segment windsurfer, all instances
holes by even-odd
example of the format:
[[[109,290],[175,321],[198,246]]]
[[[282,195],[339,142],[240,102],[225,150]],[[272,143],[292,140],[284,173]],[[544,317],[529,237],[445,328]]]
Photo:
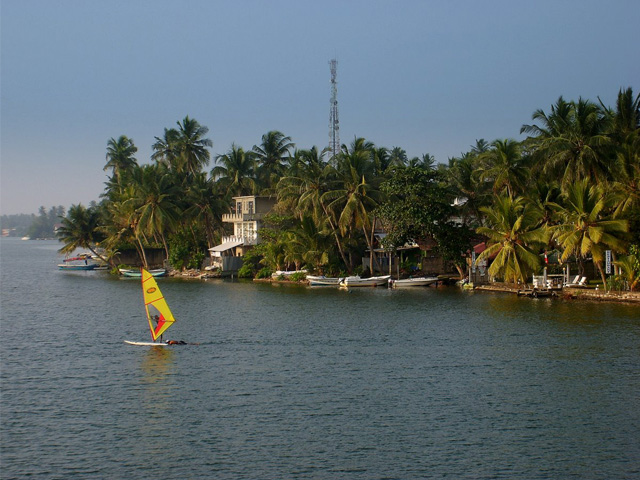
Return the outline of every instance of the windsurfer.
[[[172,340],[168,340],[165,342],[169,345],[186,345],[187,343],[183,341]]]

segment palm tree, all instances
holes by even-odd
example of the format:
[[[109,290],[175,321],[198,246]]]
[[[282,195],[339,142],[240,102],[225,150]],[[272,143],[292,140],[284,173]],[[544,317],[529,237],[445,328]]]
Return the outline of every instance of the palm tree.
[[[539,269],[541,260],[535,247],[546,243],[548,236],[545,228],[540,226],[540,213],[536,208],[529,205],[521,197],[513,198],[507,195],[495,197],[492,207],[481,207],[481,211],[486,214],[488,225],[477,228],[476,232],[487,237],[487,248],[478,256],[476,263],[490,259],[495,256],[488,270],[490,275],[512,283],[525,282],[528,277]]]
[[[137,166],[137,162],[134,155],[138,151],[132,140],[122,134],[117,140],[110,138],[107,144],[106,163],[104,170],[112,169],[112,174],[117,184],[121,184],[122,176],[131,171],[131,169]]]
[[[634,97],[631,86],[624,90],[620,89],[616,102],[616,110],[614,111],[607,107],[600,100],[600,105],[604,112],[610,117],[611,123],[611,131],[615,138],[619,140],[624,139],[631,134],[637,135],[640,128],[640,93]]]
[[[163,137],[154,137],[156,141],[152,146],[153,152],[151,156],[151,159],[165,166],[169,169],[174,170],[177,168],[179,154],[177,148],[178,131],[175,129],[169,129],[165,128]]]
[[[408,161],[407,166],[419,168],[426,171],[432,171],[436,169],[436,162],[435,157],[428,153],[424,153],[421,157],[414,157]]]
[[[629,290],[635,291],[640,285],[640,259],[635,255],[628,255],[620,258],[616,261],[614,263],[622,272],[629,286]]]
[[[201,172],[203,168],[209,164],[210,154],[208,148],[212,146],[212,140],[203,137],[208,133],[208,127],[200,125],[197,121],[186,116],[182,121],[177,122],[178,128],[165,129],[163,138],[155,137],[156,142],[151,146],[154,152],[151,158],[157,162],[164,165],[176,173],[186,175],[194,175]]]
[[[211,174],[213,178],[218,180],[224,187],[228,193],[234,196],[240,196],[252,193],[256,193],[257,187],[255,176],[255,161],[251,153],[247,153],[239,146],[232,144],[231,149],[225,154],[218,155],[216,158],[217,166],[212,169]]]
[[[108,262],[96,249],[98,243],[104,239],[104,235],[100,231],[99,213],[97,208],[87,208],[80,204],[70,206],[67,216],[61,219],[62,226],[58,230],[58,238],[64,245],[58,252],[68,254],[79,248],[88,249],[95,255],[99,256],[103,261]]]
[[[105,208],[108,221],[99,229],[101,233],[105,235],[105,240],[101,243],[108,250],[115,251],[122,245],[131,244],[135,247],[139,257],[144,265],[147,265],[146,256],[142,242],[135,230],[137,219],[136,208],[137,210],[136,197],[137,188],[134,183],[130,183],[122,188],[110,201],[106,202]],[[139,177],[139,168],[134,170],[132,177]]]
[[[327,205],[327,210],[337,218],[337,224],[343,237],[352,229],[362,228],[363,233],[370,251],[370,271],[373,272],[373,264],[377,262],[374,255],[373,242],[375,219],[368,214],[377,207],[382,195],[376,185],[367,179],[372,177],[373,163],[371,154],[372,146],[362,139],[356,139],[349,150],[343,145],[343,150],[338,160],[338,177],[335,188],[323,194],[321,198],[322,203]]]
[[[462,157],[450,159],[448,167],[444,172],[447,182],[456,196],[456,202],[460,207],[462,217],[465,224],[470,224],[479,223],[482,217],[480,213],[480,207],[488,205],[491,194],[491,190],[488,187],[488,182],[483,182],[479,181],[478,176],[475,172],[479,170],[479,164],[478,157],[471,153],[466,153]]]
[[[389,165],[395,165],[402,166],[408,164],[408,157],[406,151],[400,147],[393,147],[389,155]]]
[[[484,181],[489,180],[493,182],[493,190],[494,194],[498,194],[505,190],[509,196],[513,198],[517,194],[521,193],[529,172],[522,154],[519,142],[509,139],[493,141],[490,149],[479,155],[479,159],[483,166],[480,172],[480,179]]]
[[[169,251],[166,238],[168,233],[175,224],[179,215],[178,199],[181,192],[175,183],[175,179],[162,166],[154,165],[146,165],[141,168],[141,176],[136,184],[136,212],[137,216],[136,233],[141,234],[145,239],[158,238],[164,247],[167,260],[169,257]]]
[[[296,213],[301,218],[309,212],[317,222],[324,214],[320,200],[321,194],[327,191],[327,179],[329,172],[324,156],[328,149],[318,152],[316,145],[310,149],[297,151],[298,162],[295,172],[290,171],[288,175],[281,178],[277,186],[279,200],[285,201],[294,200]]]
[[[254,145],[252,151],[258,166],[257,171],[257,176],[258,180],[263,187],[267,189],[271,188],[283,174],[283,164],[286,158],[290,156],[290,152],[295,146],[292,142],[290,137],[286,136],[282,133],[274,130],[267,133],[262,136],[262,141],[260,145]]]
[[[222,229],[221,217],[223,213],[227,211],[228,207],[227,203],[223,201],[223,197],[215,191],[216,186],[213,180],[207,178],[206,174],[202,173],[193,177],[187,189],[186,196],[186,204],[189,206],[184,210],[183,215],[187,218],[189,222],[203,225],[209,248],[215,245],[216,230]]]
[[[329,235],[319,230],[311,217],[306,214],[297,228],[290,231],[285,234],[285,261],[295,263],[298,270],[301,265],[307,265],[311,267],[316,271],[321,270],[329,263],[332,242]]]
[[[564,203],[556,206],[558,213],[562,219],[560,223],[550,228],[554,239],[563,250],[562,261],[567,261],[572,254],[577,257],[582,274],[584,261],[590,254],[599,271],[606,287],[606,277],[602,267],[606,250],[610,249],[615,252],[623,251],[625,244],[623,234],[628,231],[629,223],[627,219],[612,219],[610,214],[613,203],[613,197],[605,191],[602,185],[592,185],[587,178],[568,187],[564,196]]]
[[[640,135],[628,135],[626,139],[618,147],[616,154],[615,161],[612,167],[614,180],[611,182],[616,201],[616,215],[618,216],[626,214],[630,217],[640,218],[639,211],[640,213]]]
[[[561,96],[548,114],[538,109],[532,116],[533,120],[539,121],[542,125],[523,125],[520,132],[532,135],[528,140],[534,150],[534,154],[542,161],[543,172],[555,178],[561,177],[563,189],[567,187],[575,181],[590,177],[598,181],[604,181],[608,174],[608,165],[605,152],[611,141],[606,134],[609,121],[603,110],[593,103],[581,98],[576,102],[566,102]]]
[[[210,159],[210,153],[208,149],[213,145],[212,140],[203,137],[208,133],[208,127],[200,125],[197,121],[186,116],[181,122],[177,122],[178,128],[176,142],[176,147],[180,160],[180,170],[189,174],[194,175],[201,172],[204,167],[208,166]]]

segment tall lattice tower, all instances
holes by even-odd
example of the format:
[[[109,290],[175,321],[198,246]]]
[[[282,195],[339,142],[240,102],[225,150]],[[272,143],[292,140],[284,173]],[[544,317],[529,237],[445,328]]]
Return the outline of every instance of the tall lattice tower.
[[[329,146],[331,153],[331,158],[334,158],[340,151],[339,124],[337,93],[337,82],[336,78],[337,74],[337,60],[334,59],[329,62],[331,74],[331,93],[330,106],[329,135],[330,139]]]

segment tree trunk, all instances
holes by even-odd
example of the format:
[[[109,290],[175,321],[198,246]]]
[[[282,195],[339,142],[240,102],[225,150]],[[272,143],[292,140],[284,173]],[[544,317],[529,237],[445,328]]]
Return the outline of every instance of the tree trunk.
[[[336,241],[337,246],[342,259],[349,273],[351,273],[351,268],[347,260],[341,245],[337,231],[333,224],[331,217],[327,211],[324,205],[322,204],[323,210],[328,220]]]

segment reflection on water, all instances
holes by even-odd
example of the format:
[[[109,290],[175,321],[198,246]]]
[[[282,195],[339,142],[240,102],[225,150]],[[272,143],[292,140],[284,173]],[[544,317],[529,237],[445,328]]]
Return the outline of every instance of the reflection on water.
[[[248,282],[158,280],[177,320],[170,335],[199,344],[173,348],[124,345],[123,339],[147,338],[148,327],[138,281],[122,281],[102,272],[62,272],[55,269],[57,243],[2,241],[1,412],[0,450],[3,478],[296,478],[631,478],[638,476],[640,413],[640,321],[637,307],[467,292],[445,287],[405,290],[369,289],[337,290],[265,285]]]

